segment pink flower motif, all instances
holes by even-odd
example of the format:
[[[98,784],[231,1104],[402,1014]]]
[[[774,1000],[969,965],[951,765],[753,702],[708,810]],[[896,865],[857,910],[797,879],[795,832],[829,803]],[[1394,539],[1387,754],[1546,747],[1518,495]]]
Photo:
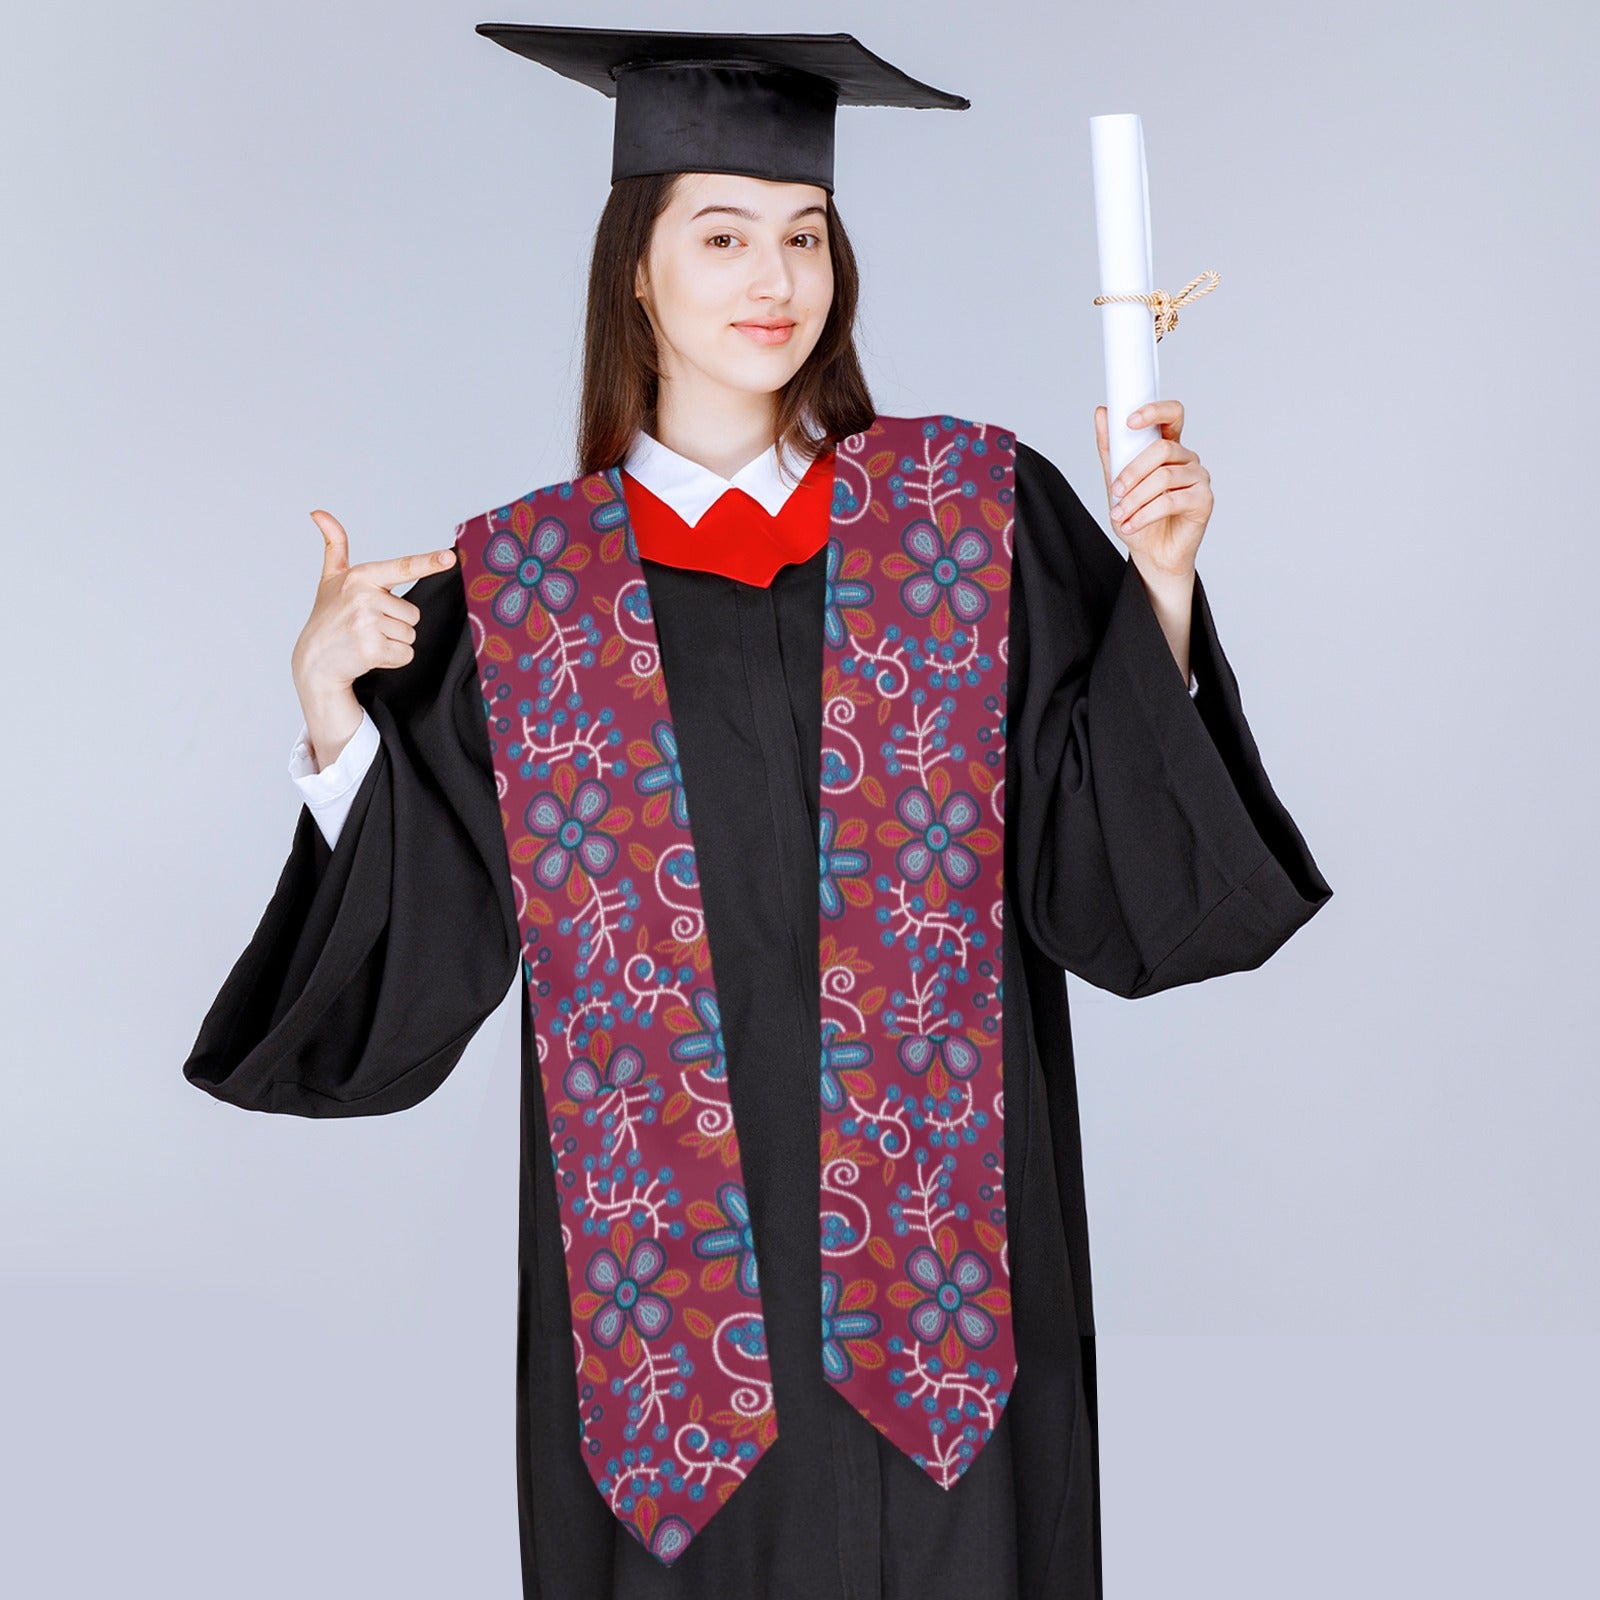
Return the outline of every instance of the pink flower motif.
[[[641,1338],[647,1341],[661,1337],[672,1320],[672,1307],[664,1297],[647,1291],[646,1286],[661,1273],[666,1263],[666,1252],[656,1240],[646,1238],[635,1243],[625,1271],[616,1253],[602,1245],[591,1258],[586,1269],[586,1280],[590,1288],[606,1298],[592,1320],[591,1329],[596,1342],[609,1349],[620,1341],[629,1320]]]
[[[534,877],[545,889],[554,890],[565,884],[575,860],[594,878],[603,875],[614,863],[618,850],[616,840],[597,826],[612,804],[606,785],[590,778],[576,789],[569,808],[557,794],[547,791],[537,794],[527,807],[524,820],[530,832],[551,841],[534,862]]]
[[[929,1344],[938,1343],[952,1321],[961,1340],[970,1348],[983,1348],[995,1339],[998,1329],[991,1316],[970,1300],[985,1289],[992,1278],[988,1264],[974,1250],[959,1251],[947,1270],[939,1255],[924,1245],[911,1253],[905,1266],[912,1281],[931,1296],[912,1308],[908,1320],[918,1339]]]
[[[904,789],[896,800],[896,812],[902,822],[913,831],[914,837],[900,847],[896,859],[901,876],[909,883],[922,883],[937,864],[942,867],[945,879],[954,888],[964,888],[975,881],[980,871],[977,857],[957,840],[976,826],[980,813],[975,797],[963,790],[952,791],[938,812],[931,796],[922,785]]]
[[[914,616],[929,616],[942,602],[947,602],[952,615],[959,623],[973,623],[988,611],[989,599],[985,591],[971,576],[986,565],[991,555],[990,541],[979,529],[968,527],[957,529],[948,543],[934,524],[923,517],[907,525],[902,535],[902,547],[917,567],[901,584],[901,601]]]

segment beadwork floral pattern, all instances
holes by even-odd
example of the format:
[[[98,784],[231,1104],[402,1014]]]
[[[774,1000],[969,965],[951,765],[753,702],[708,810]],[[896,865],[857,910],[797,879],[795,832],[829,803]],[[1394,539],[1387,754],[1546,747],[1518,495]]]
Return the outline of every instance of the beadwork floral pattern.
[[[616,1516],[665,1565],[677,1560],[779,1435],[760,1297],[759,1255],[728,1097],[728,1069],[693,851],[692,822],[655,632],[618,472],[554,484],[461,525],[457,537],[522,940],[525,991],[538,1049],[565,1238],[584,1461]],[[823,1376],[942,1486],[951,1487],[989,1436],[1013,1381],[1001,1155],[1000,995],[1004,663],[1014,442],[1009,434],[953,418],[883,418],[838,446],[824,607],[824,804],[817,843],[824,1003],[818,1074],[823,1272],[820,1287]]]
[[[822,875],[840,877],[839,839],[865,854],[847,868],[867,894],[823,894],[823,1305],[826,1376],[874,1425],[947,1489],[972,1465],[1008,1400],[1015,1372],[1005,1231],[1001,1052],[1004,716],[1015,448],[1009,432],[948,417],[885,419],[840,446],[825,631]]]

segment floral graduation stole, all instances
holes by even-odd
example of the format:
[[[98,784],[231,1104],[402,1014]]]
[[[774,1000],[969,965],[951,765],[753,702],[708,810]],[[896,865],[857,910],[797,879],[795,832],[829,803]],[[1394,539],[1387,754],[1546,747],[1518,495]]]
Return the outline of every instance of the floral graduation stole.
[[[460,525],[456,533],[523,949],[523,976],[547,1110],[566,1257],[582,1456],[612,1511],[663,1564],[675,1561],[778,1437],[754,1235],[742,1177],[686,792],[649,597],[617,468],[539,489]],[[1015,1380],[1004,1189],[1001,1044],[1006,656],[1012,549],[1015,441],[1011,432],[949,416],[883,417],[837,445],[827,551],[818,880],[821,921],[819,1304],[824,1375],[867,1420],[947,1489],[989,1440]]]

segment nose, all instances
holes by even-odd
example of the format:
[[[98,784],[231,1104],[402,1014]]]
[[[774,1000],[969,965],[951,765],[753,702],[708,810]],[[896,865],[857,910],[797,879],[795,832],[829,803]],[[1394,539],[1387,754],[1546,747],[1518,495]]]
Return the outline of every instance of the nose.
[[[751,274],[748,289],[751,298],[785,302],[792,296],[794,281],[792,267],[781,243],[764,245],[750,256]]]

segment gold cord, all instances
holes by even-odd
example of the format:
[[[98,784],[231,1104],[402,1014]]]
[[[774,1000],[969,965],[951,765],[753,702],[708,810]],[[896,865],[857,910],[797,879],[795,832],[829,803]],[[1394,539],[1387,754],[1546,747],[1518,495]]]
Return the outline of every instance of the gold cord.
[[[1164,291],[1158,290],[1145,294],[1096,295],[1092,303],[1097,306],[1117,302],[1137,302],[1149,305],[1154,312],[1157,341],[1178,324],[1178,307],[1192,302],[1213,290],[1219,282],[1219,276],[1214,270],[1207,269],[1184,286],[1176,296],[1170,296]]]

